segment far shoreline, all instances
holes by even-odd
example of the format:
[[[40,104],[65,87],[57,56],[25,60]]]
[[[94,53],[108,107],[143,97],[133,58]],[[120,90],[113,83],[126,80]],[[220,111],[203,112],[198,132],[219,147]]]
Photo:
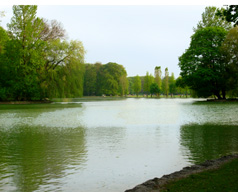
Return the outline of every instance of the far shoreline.
[[[39,100],[35,100],[37,101],[0,101],[0,105],[14,105],[29,104],[48,104],[53,102],[54,101],[50,101],[46,100],[47,101],[41,100],[43,101]]]
[[[238,99],[234,98],[229,98],[231,99],[227,98],[229,99],[207,99],[207,102],[237,102],[238,100]]]
[[[58,99],[54,99],[52,100],[42,100],[24,101],[0,101],[0,105],[17,105],[34,104],[49,104],[54,102],[58,102]],[[117,96],[82,96],[84,97],[76,98],[65,98],[66,100],[69,99],[78,99],[83,101],[86,100],[107,100],[123,98],[123,99],[128,98],[146,98],[151,99],[151,97],[140,97],[124,96],[123,97]],[[236,98],[220,99],[206,98],[202,98],[206,100],[202,101],[198,101],[200,102],[204,102],[211,103],[215,102],[216,103],[234,102],[238,102],[238,99]],[[154,99],[191,99],[191,97],[186,98],[182,97],[183,98],[177,97],[171,97],[152,97]],[[198,98],[193,98],[196,99],[200,99]],[[63,98],[62,100],[64,100]]]

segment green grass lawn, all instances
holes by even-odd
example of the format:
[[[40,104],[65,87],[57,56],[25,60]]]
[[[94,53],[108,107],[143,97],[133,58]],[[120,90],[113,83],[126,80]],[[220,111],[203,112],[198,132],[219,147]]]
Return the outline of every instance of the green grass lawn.
[[[223,165],[218,169],[205,171],[201,173],[190,175],[189,177],[172,182],[166,185],[165,185],[163,190],[160,191],[165,192],[214,192],[212,191],[219,192],[238,192],[238,159],[235,159],[230,162]]]

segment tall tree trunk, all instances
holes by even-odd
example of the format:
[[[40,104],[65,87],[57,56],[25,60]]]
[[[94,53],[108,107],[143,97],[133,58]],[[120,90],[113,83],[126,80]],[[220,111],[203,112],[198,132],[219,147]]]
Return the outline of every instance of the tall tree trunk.
[[[226,91],[224,90],[222,90],[222,95],[223,99],[226,99]]]

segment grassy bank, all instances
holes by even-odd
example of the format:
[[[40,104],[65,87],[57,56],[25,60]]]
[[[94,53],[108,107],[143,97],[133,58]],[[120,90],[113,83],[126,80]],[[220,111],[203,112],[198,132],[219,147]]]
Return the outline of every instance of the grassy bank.
[[[162,192],[183,192],[181,191],[187,192],[191,191],[196,192],[206,192],[210,191],[223,192],[227,191],[232,192],[238,191],[238,160],[237,158],[227,163],[226,163],[217,169],[213,170],[210,170],[195,174],[193,174],[186,178],[178,180],[178,181],[171,182],[164,186]]]
[[[219,192],[233,192],[238,191],[238,154],[231,154],[233,155],[229,155],[216,159],[212,160],[208,160],[203,163],[186,167],[179,171],[177,171],[168,175],[165,175],[160,178],[151,179],[143,183],[138,185],[131,189],[124,191],[127,192],[162,192],[160,191],[167,192],[214,192],[212,191]]]

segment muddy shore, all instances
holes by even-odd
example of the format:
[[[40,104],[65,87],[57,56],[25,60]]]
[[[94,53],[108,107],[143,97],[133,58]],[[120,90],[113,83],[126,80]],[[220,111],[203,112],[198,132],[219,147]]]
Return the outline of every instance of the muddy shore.
[[[181,179],[182,178],[188,177],[190,175],[195,173],[199,173],[206,170],[209,170],[218,168],[225,163],[230,161],[236,158],[238,158],[238,154],[232,154],[234,155],[230,155],[222,157],[218,159],[213,160],[209,160],[205,162],[198,165],[194,165],[186,167],[181,170],[168,175],[165,175],[160,178],[155,178],[147,181],[143,183],[138,185],[132,189],[127,190],[124,192],[159,192],[162,188],[163,190],[163,186],[169,182]]]

